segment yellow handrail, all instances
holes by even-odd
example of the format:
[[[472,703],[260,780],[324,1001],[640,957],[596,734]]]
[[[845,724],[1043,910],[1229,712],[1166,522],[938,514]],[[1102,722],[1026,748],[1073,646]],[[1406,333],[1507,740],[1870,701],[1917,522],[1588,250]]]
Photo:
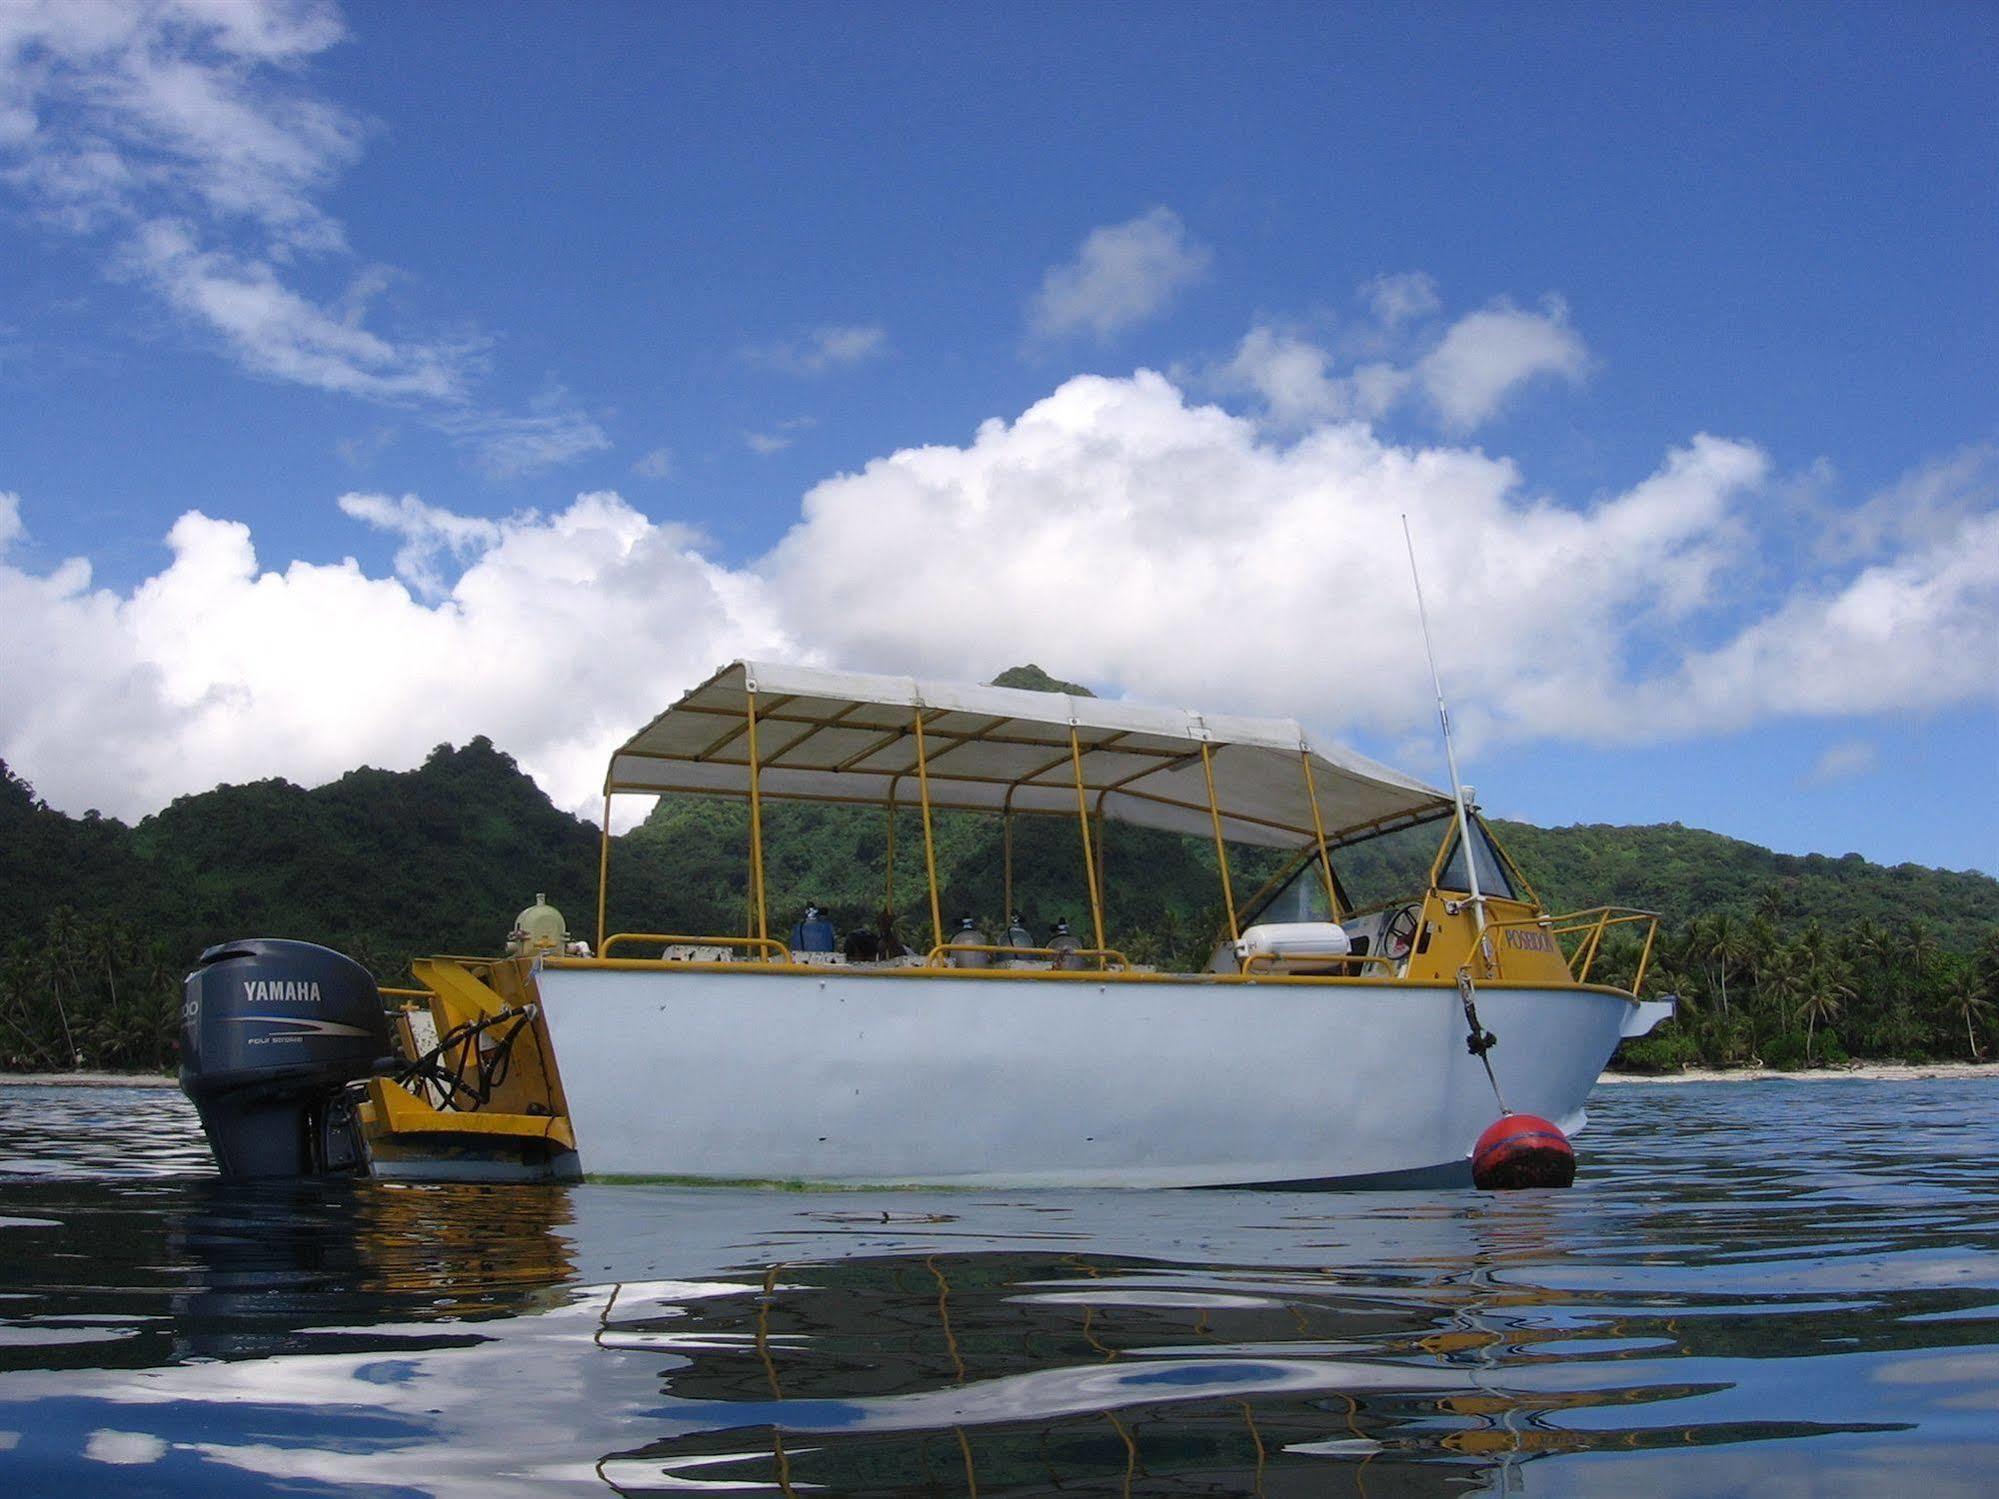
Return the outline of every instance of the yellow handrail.
[[[395,987],[378,987],[378,993],[385,997],[409,1000],[430,1000],[432,991],[426,989],[414,989]]]
[[[1384,966],[1392,973],[1399,960],[1383,954],[1286,953],[1260,952],[1251,955],[1242,962],[1240,971],[1245,974],[1254,973],[1259,963],[1309,964],[1329,967],[1346,964],[1367,965],[1372,964]]]
[[[1611,926],[1644,922],[1650,923],[1629,992],[1640,993],[1660,921],[1659,913],[1633,908],[1603,906],[1583,909],[1557,916],[1543,916],[1491,922],[1486,927],[1487,933],[1508,928],[1538,928],[1547,932],[1560,949],[1560,939],[1578,933],[1585,934],[1572,951],[1561,954],[1571,969],[1574,983],[1586,983],[1592,966],[1600,953],[1603,937]],[[1476,940],[1458,967],[1468,966],[1479,945]],[[1494,971],[1497,976],[1501,967],[1495,952]]]
[[[663,934],[657,933],[619,933],[606,938],[598,956],[609,958],[613,948],[622,943],[657,943],[668,946],[679,945],[736,947],[774,952],[776,956],[768,961],[789,963],[791,949],[775,938]]]
[[[1075,948],[1021,947],[980,944],[946,943],[934,947],[925,958],[925,967],[938,966],[939,960],[953,953],[980,953],[1011,956],[1032,956],[1092,958],[1101,961],[1114,960],[1123,968],[1129,970],[1132,965],[1122,952],[1107,948]]]

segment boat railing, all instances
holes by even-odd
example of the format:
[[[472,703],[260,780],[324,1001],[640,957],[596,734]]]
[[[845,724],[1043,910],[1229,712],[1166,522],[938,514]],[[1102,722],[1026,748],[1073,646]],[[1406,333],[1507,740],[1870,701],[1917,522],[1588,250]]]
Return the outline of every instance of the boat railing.
[[[1547,915],[1490,922],[1466,953],[1460,967],[1468,966],[1490,934],[1511,929],[1538,929],[1548,934],[1569,966],[1575,983],[1587,983],[1594,963],[1600,955],[1605,935],[1612,927],[1645,923],[1646,929],[1639,960],[1628,990],[1635,995],[1641,992],[1661,918],[1658,912],[1602,905],[1553,916]],[[1503,965],[1494,951],[1487,949],[1488,960],[1496,978],[1503,973]],[[1563,938],[1576,937],[1574,947],[1564,947]]]
[[[659,944],[662,948],[674,946],[736,948],[772,954],[765,961],[788,964],[791,960],[790,948],[775,938],[738,936],[687,935],[639,932],[613,934],[603,942],[599,956],[610,958],[615,948],[622,944]]]
[[[1260,972],[1275,972],[1276,965],[1281,963],[1287,966],[1302,965],[1348,973],[1360,972],[1373,964],[1393,976],[1401,960],[1383,954],[1268,952],[1260,952],[1251,955],[1242,962],[1240,971],[1245,975],[1254,975]]]
[[[1122,970],[1131,971],[1132,965],[1122,952],[1106,948],[1071,948],[1029,947],[956,943],[946,943],[934,947],[926,956],[923,967],[950,966],[951,955],[976,953],[1014,958],[1025,957],[1047,958],[1053,961],[1071,958],[1095,961],[1100,969],[1113,962]]]

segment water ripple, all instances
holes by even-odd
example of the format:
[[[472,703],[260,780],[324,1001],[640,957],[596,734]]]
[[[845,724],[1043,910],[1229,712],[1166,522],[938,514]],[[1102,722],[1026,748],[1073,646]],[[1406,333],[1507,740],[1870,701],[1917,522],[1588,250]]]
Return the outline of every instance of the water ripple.
[[[1999,1446],[1999,1132],[1991,1083],[1976,1080],[1617,1089],[1594,1101],[1579,1187],[1555,1194],[879,1193],[816,1201],[785,1194],[655,1189],[328,1185],[229,1191],[212,1177],[189,1110],[170,1092],[0,1089],[0,1460],[17,1492],[520,1494],[559,1492],[1350,1494],[1982,1493]]]

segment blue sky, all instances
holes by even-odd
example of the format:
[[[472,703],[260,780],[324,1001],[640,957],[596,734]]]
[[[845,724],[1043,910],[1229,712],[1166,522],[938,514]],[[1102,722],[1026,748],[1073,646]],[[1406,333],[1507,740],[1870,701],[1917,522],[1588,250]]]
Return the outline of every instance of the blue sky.
[[[1429,775],[1440,774],[1395,517],[1412,516],[1468,764],[1490,810],[1546,822],[1684,820],[1786,849],[1999,870],[1999,402],[1997,19],[1989,6],[1327,7],[51,6],[0,7],[0,604],[14,620],[0,754],[58,805],[136,815],[218,780],[414,762],[437,740],[490,732],[567,805],[587,802],[608,745],[722,660],[745,651],[971,679],[1025,658],[1113,693],[1301,718]]]

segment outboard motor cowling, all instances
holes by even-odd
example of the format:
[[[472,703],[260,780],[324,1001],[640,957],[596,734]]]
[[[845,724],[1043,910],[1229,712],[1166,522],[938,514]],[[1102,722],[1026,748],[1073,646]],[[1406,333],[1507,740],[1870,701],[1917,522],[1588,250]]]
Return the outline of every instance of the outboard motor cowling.
[[[185,982],[180,1085],[195,1106],[224,1177],[293,1177],[356,1169],[362,1161],[361,1143],[343,1093],[348,1084],[388,1067],[394,1052],[377,983],[364,967],[334,950],[303,942],[258,937],[207,948]]]

